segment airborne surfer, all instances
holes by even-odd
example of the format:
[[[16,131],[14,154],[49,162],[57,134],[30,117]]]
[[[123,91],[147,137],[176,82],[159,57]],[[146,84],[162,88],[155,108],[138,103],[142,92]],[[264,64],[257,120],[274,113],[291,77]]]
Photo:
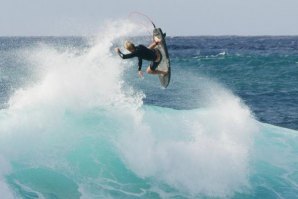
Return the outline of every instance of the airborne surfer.
[[[149,74],[160,74],[164,76],[168,73],[167,72],[159,70],[156,69],[161,61],[162,59],[162,55],[159,50],[155,48],[159,44],[161,40],[156,37],[155,36],[154,41],[154,42],[147,47],[143,45],[139,45],[135,46],[132,42],[128,41],[125,41],[124,46],[130,53],[126,54],[123,54],[118,47],[114,49],[122,59],[128,59],[136,57],[138,58],[138,75],[143,78],[143,73],[141,69],[142,67],[142,60],[152,61],[151,62],[146,71]]]

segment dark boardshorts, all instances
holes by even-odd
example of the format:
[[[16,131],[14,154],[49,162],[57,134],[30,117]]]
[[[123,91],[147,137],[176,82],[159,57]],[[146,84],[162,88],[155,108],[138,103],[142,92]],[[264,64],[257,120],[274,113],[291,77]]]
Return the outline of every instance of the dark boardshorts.
[[[162,59],[162,55],[158,49],[154,49],[156,53],[159,53],[160,57],[159,61],[157,62],[152,61],[150,64],[150,68],[152,71],[156,70],[156,69],[160,63]]]

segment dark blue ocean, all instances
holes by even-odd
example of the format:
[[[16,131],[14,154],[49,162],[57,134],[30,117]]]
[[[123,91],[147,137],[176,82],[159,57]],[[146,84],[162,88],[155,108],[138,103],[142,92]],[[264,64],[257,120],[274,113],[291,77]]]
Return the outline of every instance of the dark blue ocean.
[[[0,192],[4,198],[53,198],[57,199],[94,198],[224,198],[298,198],[298,36],[257,36],[253,37],[223,36],[170,37],[166,40],[171,61],[172,74],[170,86],[164,90],[160,85],[157,77],[146,74],[144,80],[137,77],[137,60],[121,60],[112,50],[119,45],[123,49],[123,40],[129,39],[138,44],[149,44],[150,40],[148,36],[129,37],[129,30],[134,27],[118,27],[120,32],[112,33],[113,26],[93,37],[0,37]],[[149,63],[144,61],[143,72]]]

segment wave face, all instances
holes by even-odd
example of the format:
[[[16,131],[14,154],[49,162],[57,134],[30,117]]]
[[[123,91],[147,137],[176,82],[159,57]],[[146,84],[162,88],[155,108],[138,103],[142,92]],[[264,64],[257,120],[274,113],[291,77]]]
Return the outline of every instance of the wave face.
[[[129,22],[118,21],[108,24],[98,36],[79,48],[65,47],[50,41],[21,49],[16,53],[30,69],[30,81],[24,81],[9,95],[9,99],[0,114],[0,193],[5,198],[121,198],[294,198],[297,194],[298,173],[297,166],[298,139],[296,131],[282,128],[258,122],[242,100],[220,84],[208,78],[188,74],[187,81],[200,79],[201,85],[192,85],[201,89],[194,101],[202,108],[187,110],[178,110],[143,102],[147,100],[145,92],[133,86],[134,77],[129,76],[133,61],[121,61],[113,52],[114,45],[123,43],[124,37],[145,32],[139,27]],[[155,84],[158,80],[153,77],[146,77],[145,83]],[[172,100],[161,95],[155,98],[163,98],[165,105]],[[164,93],[169,91],[153,87]]]

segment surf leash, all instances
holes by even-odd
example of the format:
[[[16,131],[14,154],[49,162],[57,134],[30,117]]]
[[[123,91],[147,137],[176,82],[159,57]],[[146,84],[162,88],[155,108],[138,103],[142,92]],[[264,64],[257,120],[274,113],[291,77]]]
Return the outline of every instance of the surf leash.
[[[153,28],[157,28],[156,27],[154,23],[151,19],[151,18],[146,15],[142,13],[137,11],[134,11],[130,13],[129,16],[133,15],[134,14],[142,16],[146,18],[153,26]]]

